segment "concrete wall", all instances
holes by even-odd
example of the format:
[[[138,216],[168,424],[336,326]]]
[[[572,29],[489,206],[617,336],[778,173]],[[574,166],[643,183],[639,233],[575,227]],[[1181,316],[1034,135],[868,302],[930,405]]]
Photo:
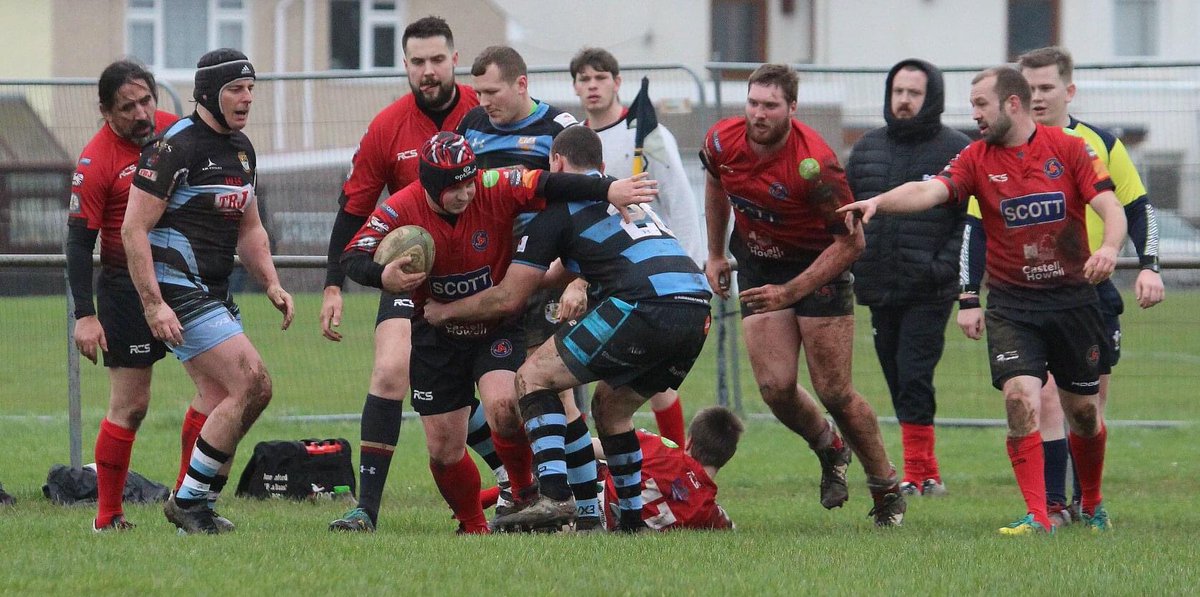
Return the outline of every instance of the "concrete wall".
[[[0,0],[0,37],[3,41],[5,51],[0,53],[0,77],[19,78],[48,77],[53,75],[51,56],[47,49],[47,42],[52,36],[52,14],[51,5],[44,3],[32,3],[22,0]]]

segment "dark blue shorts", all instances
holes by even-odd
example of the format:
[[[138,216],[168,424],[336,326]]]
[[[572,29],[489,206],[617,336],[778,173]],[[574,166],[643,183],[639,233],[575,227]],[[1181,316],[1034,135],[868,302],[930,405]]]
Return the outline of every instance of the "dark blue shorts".
[[[702,350],[710,324],[710,310],[707,304],[673,301],[628,303],[611,297],[602,301],[573,326],[563,326],[554,337],[559,354],[570,371],[583,383],[602,380],[614,387],[628,386],[639,394],[648,397],[668,389],[678,389]]]

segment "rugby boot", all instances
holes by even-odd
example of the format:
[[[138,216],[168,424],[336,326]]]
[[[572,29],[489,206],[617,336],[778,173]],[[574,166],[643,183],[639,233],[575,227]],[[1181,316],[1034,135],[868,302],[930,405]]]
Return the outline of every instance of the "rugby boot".
[[[553,500],[545,496],[539,496],[536,500],[519,511],[503,516],[495,518],[490,525],[493,530],[522,531],[559,530],[572,524],[576,517],[576,509],[574,497],[570,496],[564,500]]]
[[[814,450],[820,462],[822,474],[820,484],[820,501],[823,507],[830,509],[841,507],[848,499],[848,490],[846,477],[848,466],[852,459],[852,453],[849,445],[843,442],[840,450],[832,446],[822,449]]]
[[[870,510],[868,515],[874,519],[874,524],[878,527],[894,527],[901,526],[906,512],[907,506],[903,495],[898,492],[890,492],[876,497],[874,507]]]
[[[1111,531],[1113,527],[1112,523],[1103,504],[1098,504],[1091,516],[1085,512],[1082,513],[1083,523],[1094,533],[1099,533]]]
[[[1049,530],[1040,523],[1035,520],[1033,514],[1031,513],[997,530],[1000,534],[1008,536],[1019,536],[1045,534],[1053,534],[1054,530],[1052,526]]]
[[[126,531],[134,529],[136,525],[126,520],[123,515],[116,515],[105,525],[97,528],[95,519],[93,520],[92,529],[94,533],[119,532]]]
[[[948,491],[944,483],[938,479],[928,478],[923,481],[921,488],[921,495],[927,497],[943,497],[948,495]]]
[[[1048,512],[1048,517],[1051,523],[1052,527],[1056,528],[1067,526],[1075,521],[1068,506],[1060,503],[1050,503],[1047,508]]]
[[[203,502],[186,508],[180,507],[174,499],[168,499],[164,506],[164,513],[168,521],[172,522],[184,534],[218,534],[222,532],[214,520],[214,514],[207,504]]]
[[[329,526],[329,531],[364,532],[375,532],[375,525],[369,515],[364,509],[356,507],[347,512],[343,517],[331,522]]]

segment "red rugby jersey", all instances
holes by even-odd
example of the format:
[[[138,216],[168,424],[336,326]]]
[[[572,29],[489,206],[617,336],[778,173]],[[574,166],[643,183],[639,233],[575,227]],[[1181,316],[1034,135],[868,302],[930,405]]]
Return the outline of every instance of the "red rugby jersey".
[[[1012,148],[976,141],[963,150],[936,178],[950,189],[950,203],[965,203],[972,194],[977,198],[987,240],[986,269],[991,290],[1010,294],[1051,289],[1091,287],[1081,271],[1090,254],[1087,235],[1085,207],[1098,193],[1115,188],[1105,165],[1084,140],[1057,127],[1046,127],[1039,124],[1027,143]],[[1095,294],[1082,292],[1093,300]]]
[[[642,479],[643,519],[650,528],[661,530],[680,528],[703,529],[732,529],[732,522],[716,501],[717,486],[705,471],[702,465],[686,454],[683,448],[662,437],[639,429],[637,435],[642,453]],[[616,504],[618,499],[611,474],[606,472],[604,480],[605,494],[604,499],[607,504]],[[611,506],[605,508],[610,529],[616,525]]]
[[[385,188],[389,194],[394,194],[418,179],[418,149],[438,131],[454,131],[469,110],[478,105],[477,97],[472,87],[457,84],[458,101],[439,128],[417,105],[413,93],[407,94],[380,111],[369,125],[353,157],[351,169],[342,187],[347,201],[343,207],[348,214],[364,217],[372,212]]]
[[[811,259],[832,243],[832,234],[846,234],[843,218],[835,211],[853,200],[844,172],[835,154],[815,130],[793,118],[785,146],[772,155],[760,156],[750,146],[746,137],[746,120],[741,116],[723,119],[711,127],[706,135],[701,155],[709,172],[718,179],[729,198],[734,212],[734,243],[743,244],[749,255],[764,259],[791,261]],[[730,249],[736,256],[740,252],[736,246]]]
[[[464,212],[451,221],[433,211],[425,197],[425,192],[419,181],[415,181],[391,196],[377,207],[345,249],[361,250],[373,255],[381,239],[392,230],[404,225],[417,225],[427,230],[434,240],[435,256],[432,269],[426,282],[412,292],[419,313],[429,296],[441,302],[451,302],[482,291],[499,283],[507,270],[513,254],[513,220],[519,212],[543,210],[546,201],[536,193],[542,170],[524,172],[514,169],[478,170],[475,179],[476,195]],[[498,321],[446,326],[447,333],[456,336],[473,337],[487,335]]]
[[[81,152],[73,177],[68,218],[69,225],[82,225],[91,230],[99,230],[101,264],[105,266],[126,269],[126,260],[120,232],[126,209],[130,187],[133,180],[141,150],[140,145],[117,135],[106,122]],[[176,115],[160,110],[155,113],[155,134],[163,132],[180,118]]]

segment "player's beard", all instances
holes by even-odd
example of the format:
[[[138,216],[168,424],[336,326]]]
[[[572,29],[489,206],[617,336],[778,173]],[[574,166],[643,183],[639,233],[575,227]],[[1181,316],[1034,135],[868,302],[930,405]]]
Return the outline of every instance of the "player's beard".
[[[139,146],[146,144],[155,134],[155,125],[152,119],[136,120],[131,126],[127,135],[123,135],[128,139]]]
[[[777,144],[784,139],[790,127],[790,119],[786,119],[775,125],[771,125],[767,122],[767,127],[763,129],[756,127],[753,121],[747,120],[747,130],[750,141],[760,145],[769,147]]]
[[[455,89],[455,82],[451,79],[438,85],[432,97],[427,97],[419,83],[410,81],[410,87],[413,94],[419,107],[428,110],[437,110],[443,108],[452,100]]]
[[[983,138],[987,143],[999,145],[1003,144],[1004,139],[1012,128],[1013,120],[1001,111],[996,120],[988,125],[987,130],[983,133]]]

